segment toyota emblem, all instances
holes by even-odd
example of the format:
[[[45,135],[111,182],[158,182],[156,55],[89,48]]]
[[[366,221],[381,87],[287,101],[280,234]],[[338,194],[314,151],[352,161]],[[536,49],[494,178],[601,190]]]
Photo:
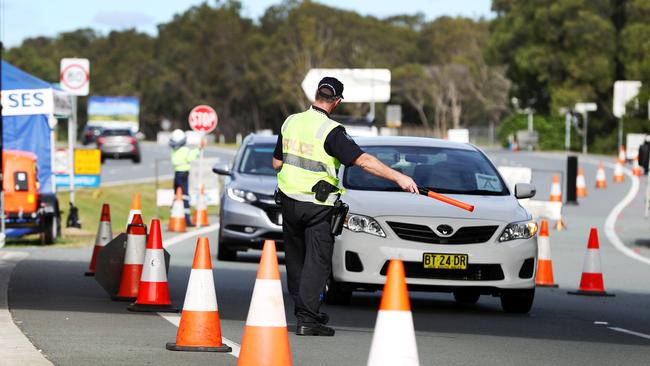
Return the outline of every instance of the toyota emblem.
[[[443,236],[449,236],[453,234],[453,229],[451,226],[444,224],[437,226],[436,231]]]

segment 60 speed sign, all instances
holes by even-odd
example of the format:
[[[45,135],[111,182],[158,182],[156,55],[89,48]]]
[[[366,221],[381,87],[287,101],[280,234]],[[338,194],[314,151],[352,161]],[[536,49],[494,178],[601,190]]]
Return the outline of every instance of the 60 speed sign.
[[[218,119],[217,114],[213,108],[207,105],[198,105],[192,109],[189,115],[188,119],[190,127],[195,131],[199,132],[208,133],[212,132],[217,127]]]

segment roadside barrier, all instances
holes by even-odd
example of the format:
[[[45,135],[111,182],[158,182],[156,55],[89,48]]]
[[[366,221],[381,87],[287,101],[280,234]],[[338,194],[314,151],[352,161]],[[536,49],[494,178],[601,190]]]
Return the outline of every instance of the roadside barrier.
[[[96,264],[97,256],[104,246],[109,243],[112,239],[112,231],[110,213],[110,208],[109,204],[104,203],[102,207],[99,224],[96,236],[95,243],[88,270],[85,274],[87,276],[95,276]]]
[[[536,277],[535,281],[537,286],[546,287],[559,287],[554,281],[552,265],[550,241],[548,229],[548,221],[545,219],[541,219],[540,230],[537,238],[538,250],[538,264]]]
[[[292,365],[281,284],[275,245],[275,241],[267,240],[264,243],[263,251],[258,270],[241,346],[237,366],[288,366]]]
[[[639,158],[638,156],[634,159],[633,160],[633,167],[632,171],[634,176],[638,177],[642,176],[642,172],[641,168],[639,164]]]
[[[587,195],[586,183],[585,180],[583,167],[578,169],[578,174],[576,180],[576,193],[577,197],[586,197]]]
[[[133,194],[131,206],[127,220],[127,228],[132,223],[134,215],[137,214],[142,215],[140,197],[139,193],[137,191]]]
[[[607,185],[606,175],[603,163],[601,162],[600,161],[598,168],[596,176],[596,183],[595,187],[598,189],[606,189]]]
[[[554,174],[553,178],[553,182],[551,188],[550,199],[548,199],[552,202],[562,202],[562,196],[561,187],[559,181],[559,176]]]
[[[160,226],[160,221],[157,219],[152,219],[150,226],[150,231],[146,248],[143,268],[137,297],[136,301],[128,306],[128,310],[140,312],[177,312],[178,310],[172,306],[169,294],[166,269]]]
[[[137,213],[133,217],[131,224],[127,228],[127,238],[125,254],[119,289],[116,295],[111,298],[115,301],[133,301],[137,299],[144,260],[147,238],[147,228],[143,223],[141,215]]]
[[[419,365],[419,360],[409,299],[408,291],[406,283],[403,261],[396,259],[390,261],[376,322],[368,360],[367,366],[415,366]]]
[[[204,227],[209,225],[207,207],[205,201],[205,192],[204,187],[205,186],[201,185],[199,194],[198,196],[196,208],[193,215],[192,222],[195,226],[200,227]]]
[[[231,352],[232,348],[223,344],[222,339],[216,293],[214,283],[208,237],[200,237],[198,240],[183,307],[179,326],[175,343],[166,343],[166,349],[176,351],[221,352]]]
[[[623,166],[621,162],[617,160],[615,167],[613,179],[613,182],[617,183],[621,183],[624,182],[624,177]]]
[[[567,293],[574,295],[605,296],[616,296],[613,294],[605,292],[603,277],[601,269],[601,261],[599,251],[599,247],[598,232],[596,228],[591,228],[588,244],[583,266],[583,270],[578,291],[572,291]]]
[[[176,189],[175,199],[171,208],[171,213],[169,221],[168,230],[170,232],[185,232],[186,230],[185,212],[184,210],[183,195],[180,187]]]

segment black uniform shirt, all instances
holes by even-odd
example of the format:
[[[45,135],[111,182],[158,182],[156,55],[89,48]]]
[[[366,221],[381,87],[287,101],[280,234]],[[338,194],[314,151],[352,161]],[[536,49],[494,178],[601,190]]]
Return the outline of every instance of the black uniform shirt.
[[[326,138],[324,147],[327,154],[336,158],[345,166],[351,166],[357,158],[365,152],[358,146],[346,132],[344,126],[338,126],[331,130]],[[282,135],[280,132],[273,155],[273,157],[279,160],[283,160],[282,143]],[[327,112],[320,108],[313,106],[311,108],[330,117]]]

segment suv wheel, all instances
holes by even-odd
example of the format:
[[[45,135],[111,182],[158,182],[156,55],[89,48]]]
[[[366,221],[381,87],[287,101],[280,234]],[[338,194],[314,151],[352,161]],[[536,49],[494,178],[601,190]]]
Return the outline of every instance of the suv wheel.
[[[350,304],[352,296],[352,291],[343,287],[340,283],[334,280],[331,275],[329,279],[328,279],[324,293],[324,302],[331,305],[346,305]]]
[[[51,216],[46,216],[44,219],[43,232],[41,233],[42,243],[45,244],[53,244],[58,236],[58,232],[59,228],[58,218],[55,214]]]
[[[480,297],[480,292],[473,290],[467,290],[463,289],[461,290],[457,290],[453,292],[454,299],[457,303],[467,305],[471,305],[477,303]]]
[[[535,288],[530,289],[522,289],[502,290],[501,297],[501,304],[504,311],[510,313],[518,313],[523,314],[527,313],[531,310],[534,298]]]
[[[231,250],[228,248],[227,241],[224,240],[220,231],[220,235],[218,236],[217,259],[221,261],[236,261],[237,257],[237,250]]]

